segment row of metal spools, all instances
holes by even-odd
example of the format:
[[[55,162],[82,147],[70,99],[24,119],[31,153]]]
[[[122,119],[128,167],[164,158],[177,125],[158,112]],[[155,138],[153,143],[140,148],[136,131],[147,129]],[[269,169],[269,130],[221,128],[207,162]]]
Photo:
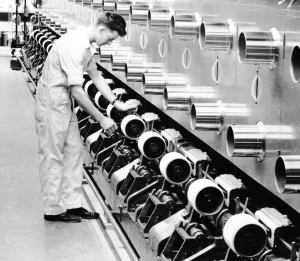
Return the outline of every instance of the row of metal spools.
[[[252,206],[250,211],[247,205],[247,189],[240,180],[230,174],[224,174],[213,177],[209,169],[210,160],[207,154],[196,148],[184,139],[179,132],[173,129],[160,129],[157,115],[150,112],[139,114],[140,109],[136,112],[121,112],[107,102],[102,108],[119,126],[116,133],[108,135],[101,128],[99,123],[95,122],[80,108],[76,108],[81,136],[87,150],[106,178],[115,194],[125,206],[127,212],[135,213],[136,225],[148,240],[154,253],[163,260],[246,260],[268,260],[269,256],[280,258],[280,253],[273,253],[273,249],[279,242],[279,236],[291,228],[291,223],[286,216],[271,208],[256,209]],[[96,88],[86,74],[86,80],[83,87],[92,101],[96,103]],[[124,90],[119,97],[124,102],[130,98]],[[111,88],[119,89],[112,83]]]

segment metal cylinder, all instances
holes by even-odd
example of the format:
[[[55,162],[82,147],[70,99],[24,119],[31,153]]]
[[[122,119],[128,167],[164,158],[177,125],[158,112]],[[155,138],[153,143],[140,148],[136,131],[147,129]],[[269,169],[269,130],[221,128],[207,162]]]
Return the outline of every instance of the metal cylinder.
[[[236,32],[233,23],[229,21],[225,23],[209,22],[203,22],[200,27],[200,30],[199,41],[201,49],[218,50],[229,50],[232,48],[233,40],[233,36]]]
[[[191,127],[193,130],[198,129],[200,130],[217,131],[219,135],[221,133],[223,129],[224,113],[221,100],[216,103],[196,103],[192,104],[190,114],[190,121]]]
[[[148,14],[148,10],[151,9],[151,5],[149,4],[135,4],[130,6],[130,15],[129,19],[131,24],[143,25],[147,25]]]
[[[132,5],[132,1],[126,1],[118,2],[119,1],[115,2],[115,7],[114,12],[122,16],[125,20],[129,20],[130,12],[130,6]]]
[[[128,46],[112,45],[110,46],[106,46],[102,47],[99,49],[100,55],[100,62],[111,62],[111,59],[112,55],[126,55],[132,53],[133,53],[133,48]]]
[[[167,73],[163,72],[161,73],[156,74],[148,73],[144,73],[142,78],[143,88],[143,93],[146,94],[162,95],[164,92],[164,87],[167,86],[185,86],[187,83],[187,77],[181,74],[171,73]]]
[[[194,40],[198,38],[199,33],[199,29],[201,21],[201,16],[197,13],[192,14],[184,13],[186,14],[180,13],[176,14],[171,17],[171,23],[170,32],[171,38],[175,39],[188,40]]]
[[[234,125],[229,127],[227,133],[227,141],[226,145],[229,156],[234,157],[256,157],[260,160],[264,159],[265,154],[266,140],[266,136],[264,126],[261,122],[258,122],[257,125],[242,125],[236,126]]]
[[[270,31],[252,32],[241,32],[239,36],[238,43],[238,58],[241,63],[266,64],[270,64],[271,69],[272,68],[276,67],[279,50],[278,46],[280,41],[280,36],[278,32],[274,27]]]
[[[181,110],[185,111],[189,109],[191,98],[190,92],[186,86],[178,87],[171,86],[167,86],[164,88],[163,97],[163,106],[165,110]]]
[[[298,45],[294,47],[291,56],[290,69],[292,78],[294,82],[299,83],[300,81],[300,49]]]
[[[87,8],[91,8],[92,6],[92,2],[94,1],[90,0],[83,0],[83,6]]]
[[[123,55],[116,54],[118,55],[112,55],[111,58],[112,70],[115,71],[125,71],[125,66],[126,64],[131,62],[134,63],[141,63],[145,61],[146,61],[146,56],[143,54],[133,54]]]
[[[166,78],[165,80],[166,74],[163,72],[158,74],[145,73],[142,75],[143,93],[145,94],[149,94],[158,95],[163,94],[164,86],[165,88]]]
[[[169,30],[171,18],[173,14],[173,12],[171,8],[167,9],[168,8],[164,8],[160,9],[151,9],[148,11],[147,24],[148,29],[154,31],[165,31]]]
[[[300,156],[298,155],[291,156],[293,155],[289,156],[281,156],[277,159],[275,167],[275,177],[276,177],[275,181],[276,187],[279,193],[300,193]]]
[[[119,1],[117,0],[102,0],[102,4],[103,12],[114,12],[115,10],[115,2]]]
[[[84,0],[75,0],[75,2],[74,0],[75,4],[82,5],[83,1]]]
[[[102,11],[103,10],[102,1],[103,0],[93,0],[93,2],[92,6],[93,10],[98,11]]]
[[[164,65],[161,63],[147,63],[143,62],[145,63],[127,63],[125,66],[125,70],[126,80],[129,81],[142,82],[142,78],[144,73],[157,74],[162,73],[164,68]]]

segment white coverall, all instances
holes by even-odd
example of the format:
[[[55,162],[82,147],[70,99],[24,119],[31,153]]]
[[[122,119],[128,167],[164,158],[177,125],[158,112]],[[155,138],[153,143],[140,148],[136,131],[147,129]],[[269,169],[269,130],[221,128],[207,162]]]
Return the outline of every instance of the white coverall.
[[[40,164],[39,169],[42,197],[44,202],[43,207],[45,215],[57,215],[63,213],[68,209],[77,208],[81,207],[82,201],[82,153],[83,149],[78,128],[78,123],[75,112],[72,107],[72,102],[70,96],[70,85],[83,85],[83,72],[97,68],[95,62],[92,57],[96,50],[90,43],[86,30],[78,30],[66,34],[56,41],[45,62],[42,74],[37,88],[35,109],[36,129],[38,137]]]

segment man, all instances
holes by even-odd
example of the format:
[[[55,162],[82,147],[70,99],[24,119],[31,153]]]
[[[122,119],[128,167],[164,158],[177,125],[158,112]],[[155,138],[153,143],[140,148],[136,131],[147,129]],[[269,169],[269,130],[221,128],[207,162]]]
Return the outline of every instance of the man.
[[[136,104],[119,102],[97,69],[95,62],[92,57],[96,49],[90,44],[94,42],[99,46],[109,44],[119,36],[126,36],[126,23],[122,17],[116,14],[106,13],[99,17],[96,24],[88,28],[68,33],[57,40],[47,57],[37,89],[35,110],[36,128],[38,136],[40,164],[39,169],[42,194],[44,205],[44,219],[50,221],[73,222],[80,222],[82,218],[91,219],[100,217],[98,213],[89,212],[82,207],[82,148],[76,115],[72,107],[71,95],[84,110],[100,123],[101,127],[109,133],[114,132],[117,128],[116,122],[105,116],[95,107],[82,89],[83,80],[83,72],[87,72],[98,89],[116,108],[123,111],[136,108]]]

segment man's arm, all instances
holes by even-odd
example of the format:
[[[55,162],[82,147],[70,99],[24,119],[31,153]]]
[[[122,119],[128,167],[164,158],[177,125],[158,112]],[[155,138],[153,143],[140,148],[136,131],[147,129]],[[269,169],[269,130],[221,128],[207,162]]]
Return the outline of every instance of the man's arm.
[[[94,84],[105,98],[111,103],[112,102],[116,99],[116,96],[113,94],[111,89],[97,69],[93,69],[93,70],[87,72],[89,75]],[[118,101],[117,100],[114,104],[114,105],[118,110],[125,111],[132,109],[134,109],[138,106],[137,105],[136,103],[131,103],[129,102],[125,103]]]
[[[72,85],[71,90],[72,95],[77,102],[83,110],[93,117],[97,121],[98,121],[103,129],[111,133],[112,133],[117,129],[117,125],[116,124],[113,120],[109,118],[104,116],[93,104],[84,91],[81,86],[73,86]]]

